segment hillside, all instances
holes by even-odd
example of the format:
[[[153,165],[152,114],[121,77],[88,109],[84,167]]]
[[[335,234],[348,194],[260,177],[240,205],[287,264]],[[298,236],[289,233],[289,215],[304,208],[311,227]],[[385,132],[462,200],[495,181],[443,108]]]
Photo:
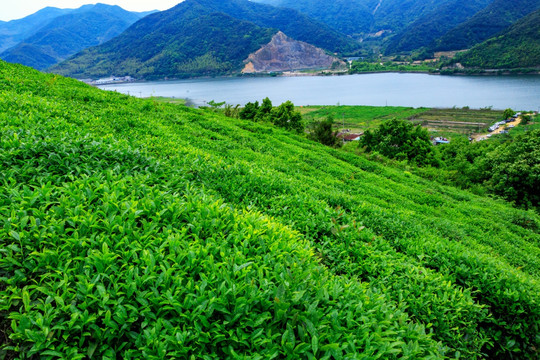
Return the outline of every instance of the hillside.
[[[0,58],[6,61],[30,66],[40,70],[45,69],[64,60],[83,49],[101,44],[120,34],[132,24],[141,18],[143,14],[128,12],[117,6],[112,6],[101,4],[88,6],[72,11],[68,14],[56,17],[47,24],[36,31],[33,35],[26,38],[17,45],[0,54]]]
[[[358,1],[360,0],[337,0],[329,2],[325,2],[310,0],[255,0],[258,2],[265,3],[277,6],[294,9],[298,11],[322,22],[334,29],[345,34],[351,35],[369,32],[371,28],[373,20],[373,9],[377,6],[378,0]]]
[[[51,7],[47,7],[24,18],[0,23],[0,53],[18,44],[19,42],[32,35],[42,27],[49,23],[52,19],[65,14],[71,11],[70,9],[62,9]]]
[[[540,216],[512,208],[506,203],[437,184],[340,150],[331,149],[269,125],[227,118],[211,112],[101,91],[79,82],[0,62],[0,83],[5,96],[0,97],[0,168],[3,174],[0,195],[1,226],[0,317],[9,352],[38,357],[52,356],[128,358],[171,357],[327,358],[508,359],[517,353],[522,360],[538,358],[540,313]]]
[[[492,37],[504,30],[520,19],[536,10],[540,9],[540,0],[494,0],[491,4],[468,20],[451,30],[439,39],[436,42],[432,47],[433,50],[438,51],[458,50],[467,49]]]
[[[498,36],[490,39],[459,55],[454,61],[458,62],[467,67],[474,67],[492,69],[535,68],[540,66],[540,10],[535,12],[519,20],[508,29],[499,34]]]
[[[424,15],[418,18],[391,39],[389,43],[386,47],[386,53],[394,53],[415,50],[427,46],[453,28],[466,21],[487,6],[493,0],[480,0],[474,1],[456,0],[445,3]]]
[[[389,0],[382,0],[374,12],[374,27],[372,28],[372,32],[384,30],[390,30],[393,34],[398,33],[418,19],[437,12],[448,3],[452,2],[452,0],[441,0],[437,1],[427,0]]]
[[[358,44],[343,34],[330,28],[326,25],[290,8],[281,8],[244,0],[230,0],[226,1],[212,0],[198,0],[198,2],[209,10],[224,13],[234,18],[252,22],[260,27],[277,29],[298,41],[303,41],[332,52],[344,52],[356,50]]]
[[[295,9],[314,18],[343,33],[354,36],[363,41],[360,47],[369,52],[383,50],[387,54],[412,51],[426,46],[431,51],[441,51],[466,49],[497,34],[524,16],[540,8],[540,0],[476,0],[472,1],[454,0],[431,1],[427,0],[381,0],[343,0],[328,2],[323,2],[316,0],[256,0],[256,1]]]
[[[374,37],[381,37],[379,32],[384,31],[382,38],[400,33],[410,27],[414,30],[420,23],[429,22],[434,15],[442,20],[449,21],[452,27],[459,23],[462,19],[472,16],[475,12],[482,8],[482,4],[487,4],[490,0],[473,1],[469,3],[452,0],[433,1],[425,0],[342,0],[327,2],[315,0],[256,0],[259,2],[268,3],[273,5],[293,8],[322,22],[339,31],[349,35],[355,35],[364,40]],[[446,25],[432,23],[429,25],[436,25],[435,31],[439,31]],[[426,34],[432,35],[427,30]]]
[[[269,42],[278,30],[277,26],[294,39],[308,42],[314,45],[330,46],[330,50],[336,50],[349,45],[351,41],[324,26],[309,19],[293,10],[280,9],[243,0],[236,0],[226,3],[216,0],[187,0],[169,10],[145,17],[116,38],[107,43],[84,51],[51,70],[64,75],[80,77],[97,77],[114,75],[130,75],[137,78],[147,78],[182,77],[223,74],[240,71],[248,56]]]

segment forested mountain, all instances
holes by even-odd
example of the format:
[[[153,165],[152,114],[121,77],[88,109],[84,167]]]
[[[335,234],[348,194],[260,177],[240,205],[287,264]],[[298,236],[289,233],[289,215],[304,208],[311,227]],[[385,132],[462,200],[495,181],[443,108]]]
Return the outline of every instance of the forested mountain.
[[[19,42],[32,35],[39,29],[47,24],[53,19],[59,16],[63,15],[72,11],[72,9],[62,9],[51,7],[47,7],[24,18],[7,22],[0,22],[0,53],[7,49],[12,47],[19,43]]]
[[[472,46],[490,38],[502,31],[521,18],[540,8],[540,0],[494,0],[491,4],[467,21],[459,25],[437,40],[436,43],[432,48],[434,50],[458,50],[470,48]]]
[[[391,40],[386,48],[386,53],[394,53],[404,51],[412,51],[430,45],[434,41],[456,26],[469,19],[492,2],[494,0],[453,0],[443,4],[435,9],[420,17],[413,22],[402,31],[396,34]]]
[[[328,1],[306,0],[255,0],[258,2],[265,3],[277,6],[295,9],[305,14],[326,24],[334,29],[343,33],[351,35],[369,32],[373,23],[373,12],[380,0],[342,0]]]
[[[392,53],[415,50],[426,46],[431,50],[458,50],[467,48],[491,37],[503,30],[520,18],[540,8],[540,0],[439,0],[344,0],[330,1],[308,0],[254,0],[257,1],[295,9],[325,23],[335,29],[363,40],[379,39],[378,44],[385,49],[385,53]]]
[[[310,0],[255,0],[259,2],[269,3],[274,5],[293,8],[323,22],[337,30],[350,35],[355,35],[380,32],[384,30],[390,33],[398,33],[419,19],[427,18],[441,12],[452,12],[452,5],[456,4],[456,0],[442,0],[438,1],[430,0],[343,0],[330,1]],[[473,3],[485,3],[491,0],[477,0]],[[460,12],[467,12],[460,9],[454,9],[458,14],[458,18]]]
[[[269,41],[278,30],[262,28],[250,22],[239,20],[228,15],[210,10],[196,0],[186,0],[170,10],[150,15],[140,20],[120,35],[105,44],[82,51],[71,59],[52,68],[53,72],[78,77],[99,77],[112,75],[129,75],[140,78],[184,77],[194,75],[208,75],[227,72],[242,67],[242,61]]]
[[[416,20],[425,16],[431,13],[439,11],[440,8],[453,0],[380,0],[378,7],[374,11],[374,24],[371,31],[389,30],[393,33],[399,33]]]
[[[504,31],[497,36],[486,41],[459,55],[454,61],[458,62],[467,67],[475,67],[493,69],[529,68],[540,66],[540,10],[539,10],[519,20],[508,29]]]
[[[83,49],[101,44],[118,35],[147,13],[136,13],[127,11],[117,6],[99,4],[95,5],[87,5],[72,11],[68,14],[56,17],[20,43],[0,54],[0,58],[10,62],[23,64],[40,70],[45,69],[64,60]]]
[[[326,25],[294,10],[287,8],[276,7],[244,0],[229,0],[225,1],[211,0],[198,0],[198,2],[208,10],[225,13],[237,19],[249,21],[261,27],[278,29],[296,40],[303,41],[333,52],[342,52],[354,50],[358,45],[343,34],[332,29]]]
[[[349,49],[352,44],[351,40],[291,9],[280,9],[243,0],[236,0],[224,3],[218,0],[186,0],[170,10],[150,15],[140,20],[116,38],[100,46],[84,50],[73,58],[53,68],[52,71],[72,76],[96,77],[109,75],[113,73],[117,75],[129,75],[139,78],[179,77],[217,74],[240,70],[248,56],[269,42],[278,29],[296,40],[300,40],[331,50],[340,50]]]

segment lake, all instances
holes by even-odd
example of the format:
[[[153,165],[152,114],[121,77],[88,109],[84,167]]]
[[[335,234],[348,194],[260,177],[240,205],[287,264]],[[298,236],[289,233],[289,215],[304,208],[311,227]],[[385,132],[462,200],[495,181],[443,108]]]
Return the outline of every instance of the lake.
[[[338,76],[261,77],[238,77],[131,83],[98,86],[103,89],[112,90],[139,97],[161,96],[166,97],[187,98],[197,105],[202,105],[211,100],[218,102],[225,101],[231,104],[243,104],[269,97],[275,105],[290,99],[295,105],[354,105],[432,107],[461,107],[480,108],[491,107],[495,109],[536,110],[540,109],[540,75],[508,76],[449,76],[403,73],[379,73]]]

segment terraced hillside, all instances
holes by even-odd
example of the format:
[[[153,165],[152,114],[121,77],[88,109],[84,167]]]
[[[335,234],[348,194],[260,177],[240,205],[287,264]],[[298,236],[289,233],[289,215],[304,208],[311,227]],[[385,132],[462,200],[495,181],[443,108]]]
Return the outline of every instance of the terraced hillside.
[[[230,119],[208,112],[101,91],[72,80],[0,62],[0,327],[3,356],[23,358],[210,358],[438,359],[449,358],[534,359],[538,357],[540,313],[540,216],[513,208],[504,203],[433,183],[348,153],[331,149],[266,124]]]

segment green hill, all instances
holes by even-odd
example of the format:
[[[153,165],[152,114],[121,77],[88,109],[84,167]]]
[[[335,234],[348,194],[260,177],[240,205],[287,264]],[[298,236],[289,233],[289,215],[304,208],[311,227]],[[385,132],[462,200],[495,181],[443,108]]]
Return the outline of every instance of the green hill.
[[[392,53],[416,50],[427,46],[453,28],[469,19],[488,5],[493,0],[466,1],[464,0],[456,0],[445,3],[417,19],[392,38],[386,47],[386,53]]]
[[[289,8],[283,8],[271,6],[243,0],[230,0],[226,1],[210,0],[198,0],[198,2],[209,10],[224,13],[237,19],[248,21],[252,22],[261,27],[278,29],[296,40],[303,41],[332,52],[344,52],[356,50],[358,44],[338,31],[332,29],[320,22]]]
[[[490,39],[459,55],[453,62],[458,62],[467,67],[473,67],[493,69],[534,68],[540,66],[540,10],[539,10],[519,20],[508,29],[501,33],[496,37]]]
[[[365,2],[356,0],[338,0],[325,2],[310,0],[255,0],[258,2],[265,3],[277,6],[295,9],[305,14],[326,24],[336,30],[346,34],[351,35],[368,32],[370,31],[373,21],[373,9],[377,6],[378,0],[370,0]]]
[[[0,135],[0,219],[0,322],[7,356],[37,357],[182,358],[334,358],[435,359],[440,358],[495,359],[538,358],[540,314],[540,216],[512,208],[506,203],[437,184],[343,151],[328,148],[270,125],[227,118],[211,112],[101,91],[70,79],[0,62]]]
[[[290,9],[280,9],[243,0],[236,0],[226,3],[216,0],[186,0],[170,10],[148,16],[136,23],[118,37],[100,46],[83,51],[66,62],[54,67],[52,71],[65,75],[80,77],[97,77],[114,75],[129,75],[139,78],[150,78],[179,77],[223,74],[240,70],[248,56],[269,42],[278,29],[282,29],[288,36],[333,50],[345,50],[351,46],[352,41],[330,29]]]
[[[278,6],[291,7],[316,19],[343,33],[357,36],[365,41],[360,45],[371,52],[380,48],[386,53],[408,52],[424,47],[432,51],[462,50],[470,47],[496,35],[524,16],[540,8],[540,0],[477,0],[473,1],[455,0],[430,1],[424,0],[383,0],[344,0],[325,2],[314,0],[255,0]]]
[[[88,6],[72,11],[68,14],[56,17],[17,45],[0,54],[0,58],[6,61],[30,66],[40,70],[45,69],[64,60],[83,49],[103,43],[118,35],[143,16],[141,14],[126,11],[119,7],[100,4]]]
[[[488,4],[492,0],[484,0],[467,2],[452,0],[433,1],[419,0],[410,0],[406,1],[398,0],[342,0],[326,2],[315,0],[256,0],[256,1],[295,9],[326,24],[339,31],[349,35],[356,35],[365,39],[374,39],[366,35],[385,31],[385,36],[400,35],[403,31],[412,32],[404,38],[405,42],[409,36],[414,38],[410,40],[415,42],[419,36],[429,36],[429,42],[440,36],[450,29],[473,15]],[[434,22],[438,18],[441,22]]]
[[[47,7],[39,11],[24,18],[0,23],[0,53],[18,44],[19,42],[32,35],[42,27],[46,25],[55,18],[70,12],[70,9],[62,9],[51,7]]]
[[[540,9],[540,0],[494,0],[491,4],[467,21],[459,25],[437,40],[432,50],[458,50],[467,49],[492,37],[504,30],[520,19],[536,10]]]

